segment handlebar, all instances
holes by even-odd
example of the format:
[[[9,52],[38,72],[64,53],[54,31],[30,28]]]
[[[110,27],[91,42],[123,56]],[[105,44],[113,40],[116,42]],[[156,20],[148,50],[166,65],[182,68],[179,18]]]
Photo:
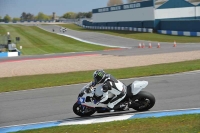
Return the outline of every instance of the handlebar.
[[[93,91],[97,88],[95,88],[91,86],[87,88],[86,88],[85,92],[88,93],[94,92]]]

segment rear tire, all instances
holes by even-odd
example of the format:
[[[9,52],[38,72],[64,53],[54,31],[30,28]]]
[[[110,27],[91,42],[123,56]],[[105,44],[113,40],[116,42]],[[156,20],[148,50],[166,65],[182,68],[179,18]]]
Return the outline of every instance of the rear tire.
[[[92,108],[88,107],[84,106],[86,108],[85,109],[85,110],[80,109],[83,107],[83,106],[83,105],[76,103],[75,103],[73,107],[73,112],[77,115],[83,117],[91,116],[92,115],[96,112],[95,108]],[[83,112],[84,110],[84,114]]]
[[[139,111],[146,111],[150,109],[154,106],[155,102],[155,98],[151,93],[144,91],[139,92],[137,95],[136,95],[131,98],[132,102],[131,107],[136,110]]]

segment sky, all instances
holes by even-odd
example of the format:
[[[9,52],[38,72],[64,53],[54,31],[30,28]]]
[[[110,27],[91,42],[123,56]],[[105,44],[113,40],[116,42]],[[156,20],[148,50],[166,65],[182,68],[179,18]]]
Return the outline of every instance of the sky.
[[[85,12],[92,11],[92,9],[104,7],[107,5],[108,0],[0,0],[0,15],[2,18],[7,14],[13,18],[14,17],[20,17],[22,13],[23,12],[30,13],[36,15],[39,13],[37,12],[42,12],[45,14],[50,15],[54,12],[55,12],[57,16],[62,16],[64,13],[72,11],[73,12]]]

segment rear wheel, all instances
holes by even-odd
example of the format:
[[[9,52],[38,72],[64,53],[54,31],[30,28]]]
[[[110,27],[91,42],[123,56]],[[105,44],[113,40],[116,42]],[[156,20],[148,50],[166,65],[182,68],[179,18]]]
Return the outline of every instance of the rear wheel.
[[[139,92],[138,94],[131,98],[132,102],[131,107],[134,109],[138,111],[146,111],[150,109],[154,106],[155,102],[155,98],[151,93],[144,91]]]
[[[93,108],[91,108],[86,106],[80,105],[82,104],[75,103],[73,107],[73,112],[77,115],[83,117],[90,116],[96,112],[97,111]]]

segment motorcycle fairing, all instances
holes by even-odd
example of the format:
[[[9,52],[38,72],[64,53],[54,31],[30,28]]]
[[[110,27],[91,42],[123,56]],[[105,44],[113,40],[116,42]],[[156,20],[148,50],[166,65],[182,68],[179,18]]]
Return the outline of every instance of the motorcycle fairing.
[[[102,107],[106,108],[107,106],[107,104],[99,103],[98,102],[98,101],[94,99],[92,102],[86,102],[86,98],[84,97],[78,97],[78,99],[77,103],[82,105],[94,108],[97,107]],[[98,103],[98,104],[97,105],[97,103]]]
[[[96,104],[93,102],[84,102],[86,103],[82,103],[82,105],[95,108],[96,107],[107,108],[107,104],[101,104],[103,103]]]
[[[140,91],[148,85],[148,81],[134,81],[131,86],[131,90],[133,95],[137,95]]]
[[[84,103],[85,102],[85,98],[83,97],[78,97],[78,99],[77,103],[80,104]]]

